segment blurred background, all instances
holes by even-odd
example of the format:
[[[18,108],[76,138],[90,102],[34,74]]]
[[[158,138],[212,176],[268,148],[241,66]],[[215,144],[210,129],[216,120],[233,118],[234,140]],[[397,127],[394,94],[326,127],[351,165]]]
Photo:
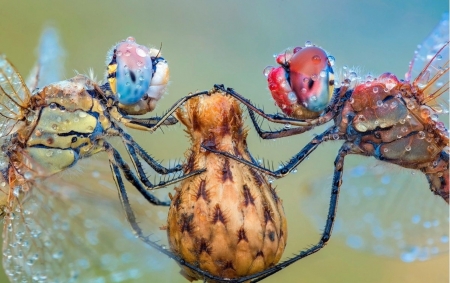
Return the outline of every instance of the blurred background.
[[[76,72],[85,73],[92,67],[99,80],[104,77],[106,53],[114,43],[133,35],[138,43],[159,48],[162,44],[162,55],[170,63],[171,81],[168,92],[160,102],[154,113],[161,114],[177,100],[190,92],[209,89],[216,83],[221,83],[234,89],[271,113],[276,111],[262,72],[267,65],[274,65],[273,55],[289,47],[301,46],[308,40],[321,46],[336,58],[336,66],[358,66],[364,76],[368,71],[375,75],[389,71],[403,78],[416,46],[426,38],[440,20],[443,13],[448,11],[448,1],[332,1],[328,0],[192,1],[70,1],[45,1],[21,2],[0,0],[0,53],[4,52],[22,74],[27,75],[36,61],[36,50],[43,27],[51,25],[59,31],[62,45],[65,49],[65,68],[63,78],[71,78]],[[447,252],[423,262],[404,263],[397,257],[378,256],[371,252],[357,251],[348,247],[343,239],[333,238],[324,250],[299,262],[263,282],[449,282],[449,260]],[[323,186],[314,185],[315,189],[329,190],[334,158],[341,143],[324,144],[305,162],[299,166],[297,173],[275,182],[288,218],[289,232],[285,258],[317,241],[320,234],[301,205],[308,199],[314,180],[324,180]],[[158,159],[168,161],[182,158],[189,144],[181,126],[177,125],[151,135],[129,130],[133,137]],[[272,141],[261,141],[250,127],[249,145],[251,153],[275,163],[286,160],[301,149],[312,137],[313,133]],[[160,282],[187,282],[178,273],[180,267],[168,259],[163,267],[153,273]],[[421,184],[421,189],[428,190],[424,176],[407,172],[395,168],[396,176],[415,184]],[[415,197],[405,194],[389,200],[390,206],[380,202],[374,205],[387,217],[394,215],[389,210],[394,205],[402,205],[402,199]],[[347,169],[359,164],[377,164],[375,160],[352,156],[345,160]],[[325,193],[323,203],[318,204],[326,213],[328,197]],[[159,213],[159,226],[165,225],[163,209]],[[104,174],[105,181],[113,183],[110,174]],[[149,278],[144,278],[133,282],[148,282]],[[355,218],[365,211],[354,211]],[[0,274],[1,283],[7,279]],[[170,188],[161,193],[167,195]],[[343,198],[340,206],[346,206]]]

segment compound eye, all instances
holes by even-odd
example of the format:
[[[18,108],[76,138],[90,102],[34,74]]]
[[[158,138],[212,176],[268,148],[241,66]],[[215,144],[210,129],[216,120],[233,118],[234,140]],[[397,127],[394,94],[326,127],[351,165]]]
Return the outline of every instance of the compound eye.
[[[148,91],[153,75],[153,64],[149,49],[136,43],[134,38],[128,37],[127,39],[119,43],[114,47],[111,61],[108,65],[108,79],[112,92],[117,96],[120,103],[124,105],[131,105],[140,101]]]
[[[310,46],[298,50],[292,57],[290,62],[289,69],[290,84],[292,89],[297,97],[299,103],[300,103],[306,108],[311,111],[318,112],[324,110],[329,103],[334,90],[334,74],[326,52],[321,48],[314,46]]]

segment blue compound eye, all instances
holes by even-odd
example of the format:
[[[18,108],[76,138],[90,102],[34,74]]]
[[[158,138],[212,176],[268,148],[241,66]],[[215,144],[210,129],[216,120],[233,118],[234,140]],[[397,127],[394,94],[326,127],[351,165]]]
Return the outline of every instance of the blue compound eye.
[[[113,52],[111,60],[108,66],[108,79],[112,92],[117,96],[120,103],[124,105],[131,105],[140,101],[148,91],[152,79],[153,73],[152,58],[151,60],[149,49],[136,43],[134,38],[128,37],[126,40],[119,43],[113,48]]]

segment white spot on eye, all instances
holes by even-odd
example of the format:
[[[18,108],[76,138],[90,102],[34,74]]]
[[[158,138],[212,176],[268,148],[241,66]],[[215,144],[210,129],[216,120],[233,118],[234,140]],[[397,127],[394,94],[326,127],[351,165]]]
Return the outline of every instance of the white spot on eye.
[[[147,52],[141,47],[137,47],[136,50],[136,54],[141,57],[145,57],[147,56]]]

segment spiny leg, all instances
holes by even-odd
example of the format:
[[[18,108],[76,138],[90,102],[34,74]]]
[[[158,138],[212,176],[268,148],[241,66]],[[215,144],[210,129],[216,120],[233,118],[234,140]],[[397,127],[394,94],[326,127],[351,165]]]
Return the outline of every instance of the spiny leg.
[[[144,187],[139,181],[135,174],[131,170],[128,164],[123,160],[118,151],[114,148],[108,143],[104,141],[104,148],[107,153],[109,157],[110,163],[120,168],[123,173],[125,177],[141,194],[146,200],[155,205],[162,206],[170,206],[170,201],[162,201],[149,192]],[[113,169],[113,178],[117,181],[120,176],[116,175]]]
[[[164,119],[163,117],[156,117],[158,116],[147,118],[136,118],[131,116],[125,115],[123,115],[123,118],[127,119],[132,124],[143,126],[147,128],[151,128],[155,126],[156,124],[161,123],[161,120],[163,120],[161,125],[163,125],[167,126],[176,124],[178,121],[177,119],[173,117],[169,117]]]
[[[329,121],[333,118],[332,105],[331,105],[324,110],[325,115],[314,119],[309,119],[303,120],[287,117],[283,114],[266,114],[263,110],[258,108],[252,104],[252,102],[233,90],[232,88],[226,88],[222,85],[217,84],[213,87],[230,95],[239,101],[247,107],[249,111],[252,111],[271,122],[276,123],[287,124],[295,126],[310,127],[316,126],[324,124]]]
[[[188,100],[197,96],[210,94],[214,89],[210,91],[203,91],[188,95],[178,100],[164,115],[160,117],[156,117],[148,119],[134,118],[135,117],[125,116],[121,115],[120,120],[126,125],[132,127],[135,125],[145,128],[148,131],[153,132],[163,125],[169,125],[174,124],[172,119],[176,119],[171,116],[182,104]]]
[[[127,144],[125,144],[128,152],[136,169],[138,173],[139,178],[144,185],[149,189],[151,190],[158,189],[171,185],[191,177],[197,175],[206,171],[206,169],[202,169],[194,171],[190,173],[182,175],[173,179],[166,181],[160,181],[159,184],[152,184],[147,177],[137,156],[135,151],[135,147],[131,145]]]
[[[200,145],[205,149],[214,153],[219,154],[251,167],[260,171],[266,174],[276,178],[280,178],[285,176],[295,169],[300,163],[304,161],[306,157],[317,148],[319,144],[330,139],[330,135],[334,130],[333,126],[321,134],[317,136],[312,140],[304,147],[283,166],[277,170],[274,171],[259,165],[259,164],[242,159],[239,157],[231,154],[227,152],[217,150],[213,147],[211,147],[204,145]]]
[[[128,134],[122,131],[120,131],[123,141],[130,155],[133,160],[137,160],[137,158],[136,154],[131,154],[129,149],[133,146],[134,151],[150,166],[158,173],[161,174],[168,174],[183,170],[183,167],[181,164],[176,165],[176,166],[171,168],[167,168],[163,166],[157,161],[152,158],[138,143],[134,141],[132,137]]]
[[[342,183],[342,179],[344,164],[344,159],[346,155],[353,153],[351,143],[345,143],[340,149],[334,163],[335,165],[331,191],[331,195],[329,208],[326,223],[320,239],[314,246],[304,251],[302,251],[297,255],[275,266],[258,273],[241,278],[243,280],[253,280],[250,282],[258,282],[272,275],[299,260],[317,252],[325,246],[330,239],[336,215],[337,208],[340,189]]]
[[[288,129],[284,128],[276,131],[266,131],[262,130],[255,116],[255,112],[251,109],[248,106],[248,112],[251,119],[252,123],[260,138],[265,139],[274,139],[279,138],[286,137],[303,133],[310,130],[314,128],[315,127],[299,127]]]
[[[150,240],[148,236],[144,236],[143,232],[138,223],[129,201],[119,168],[114,162],[110,161],[110,165],[118,190],[119,197],[121,201],[123,207],[126,213],[127,219],[136,235],[140,239],[145,243],[162,253],[178,262],[181,265],[185,266],[198,273],[206,278],[219,282],[242,282],[236,279],[226,279],[212,275],[209,273],[200,269],[194,265],[186,262],[180,257],[174,254],[166,248],[158,244],[154,241]]]

